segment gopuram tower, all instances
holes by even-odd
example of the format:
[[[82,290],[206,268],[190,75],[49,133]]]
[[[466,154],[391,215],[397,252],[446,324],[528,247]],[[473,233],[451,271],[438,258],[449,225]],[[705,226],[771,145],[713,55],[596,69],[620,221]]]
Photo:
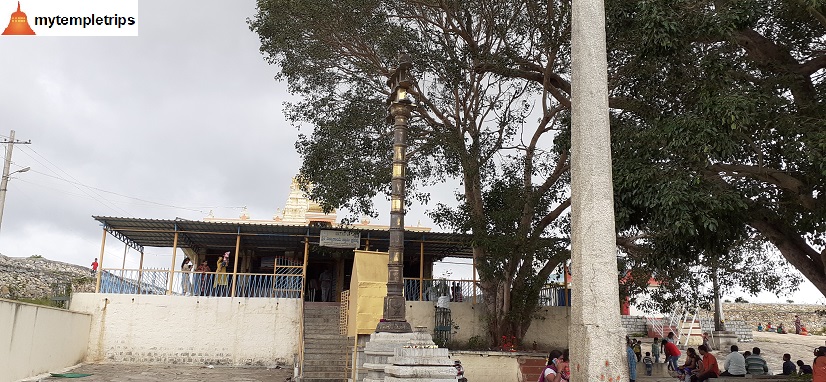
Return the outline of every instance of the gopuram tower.
[[[20,10],[20,3],[18,0],[18,6],[16,12],[12,13],[11,18],[9,24],[2,34],[3,35],[35,35],[35,32],[31,28],[28,23],[26,14]]]

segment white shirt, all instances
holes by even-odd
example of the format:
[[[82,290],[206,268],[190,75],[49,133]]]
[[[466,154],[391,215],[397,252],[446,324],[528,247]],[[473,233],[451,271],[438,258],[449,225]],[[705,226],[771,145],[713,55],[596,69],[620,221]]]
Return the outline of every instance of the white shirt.
[[[546,367],[542,374],[543,380],[543,381],[547,380],[547,377],[550,376],[556,375],[556,371],[549,367]]]
[[[745,358],[741,353],[737,352],[733,352],[726,356],[726,359],[724,365],[725,370],[730,374],[735,375],[745,375],[746,373]]]

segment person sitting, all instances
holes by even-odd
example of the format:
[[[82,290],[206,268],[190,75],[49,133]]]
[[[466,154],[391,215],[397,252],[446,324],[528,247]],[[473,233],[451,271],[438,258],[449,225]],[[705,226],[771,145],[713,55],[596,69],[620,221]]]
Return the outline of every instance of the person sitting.
[[[732,345],[730,354],[726,356],[724,365],[725,371],[719,375],[724,376],[733,376],[740,377],[745,376],[746,372],[745,358],[743,354],[739,353],[739,349],[737,345]]]
[[[757,327],[757,331],[762,333],[763,329],[762,323],[758,323]]]
[[[808,334],[808,332],[805,326],[801,326],[800,335],[807,336]]]
[[[779,375],[797,375],[797,370],[795,365],[791,360],[791,356],[787,353],[783,355],[782,373]]]
[[[780,323],[777,327],[776,333],[777,332],[779,334],[786,334],[786,332],[784,328],[782,323]]]
[[[813,374],[813,371],[812,366],[808,365],[805,364],[802,360],[798,360],[797,363],[799,374],[800,375],[809,375]]]
[[[748,373],[754,375],[764,375],[768,373],[768,367],[766,361],[760,355],[761,351],[759,347],[753,347],[752,354],[745,358],[746,368]]]
[[[720,374],[718,363],[715,356],[710,353],[710,349],[705,345],[700,345],[698,348],[699,352],[702,356],[702,360],[700,364],[700,368],[691,379],[692,382],[701,382],[711,378],[717,378]]]
[[[766,331],[769,332],[776,332],[776,329],[773,327],[772,326],[771,322],[768,322],[766,327]]]
[[[694,348],[688,348],[687,350],[686,359],[683,365],[678,368],[677,370],[680,375],[679,379],[683,379],[688,380],[688,378],[701,368],[701,359]]]

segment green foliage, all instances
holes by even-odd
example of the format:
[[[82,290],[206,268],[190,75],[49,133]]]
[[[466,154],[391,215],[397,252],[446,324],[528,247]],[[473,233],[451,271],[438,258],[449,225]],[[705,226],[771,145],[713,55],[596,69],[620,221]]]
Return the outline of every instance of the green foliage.
[[[409,127],[406,186],[413,199],[425,205],[431,198],[421,187],[449,181],[460,183],[456,209],[440,203],[430,213],[439,226],[472,234],[486,303],[493,342],[503,334],[521,337],[527,329],[541,289],[553,268],[567,256],[567,149],[564,145],[546,149],[568,127],[564,106],[538,83],[500,73],[513,65],[521,65],[527,57],[546,57],[551,68],[567,71],[569,6],[566,2],[516,1],[433,2],[365,0],[317,1],[258,0],[258,12],[249,25],[261,38],[261,51],[279,70],[276,78],[286,81],[298,100],[287,105],[287,116],[297,128],[305,129],[295,146],[303,158],[299,179],[303,188],[326,209],[345,208],[350,212],[349,221],[363,214],[377,216],[372,200],[376,195],[389,195],[392,126],[386,123],[387,76],[393,71],[400,50],[407,50],[413,59],[415,82],[410,94],[417,103]],[[502,293],[510,294],[509,300],[495,300]]]
[[[29,256],[30,259],[39,259],[43,258],[43,256],[37,254]]]

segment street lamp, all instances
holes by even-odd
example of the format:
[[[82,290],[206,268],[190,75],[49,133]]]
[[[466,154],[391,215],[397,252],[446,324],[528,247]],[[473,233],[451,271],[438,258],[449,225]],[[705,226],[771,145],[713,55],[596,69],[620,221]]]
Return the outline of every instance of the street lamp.
[[[13,174],[26,172],[30,170],[30,167],[27,167],[20,169],[7,174],[4,174],[0,183],[0,227],[2,224],[2,220],[5,202],[8,181]],[[4,167],[5,172],[8,172],[8,166]]]
[[[403,293],[404,216],[406,159],[407,135],[408,122],[414,107],[413,103],[408,97],[408,90],[412,87],[413,81],[410,71],[413,61],[405,51],[399,54],[399,66],[392,74],[386,83],[392,91],[387,100],[389,114],[387,118],[387,123],[393,123],[394,129],[391,193],[390,233],[388,271],[387,294],[384,300],[383,313],[383,318],[377,326],[376,332],[403,333],[412,333],[411,326],[405,319],[405,301]]]

